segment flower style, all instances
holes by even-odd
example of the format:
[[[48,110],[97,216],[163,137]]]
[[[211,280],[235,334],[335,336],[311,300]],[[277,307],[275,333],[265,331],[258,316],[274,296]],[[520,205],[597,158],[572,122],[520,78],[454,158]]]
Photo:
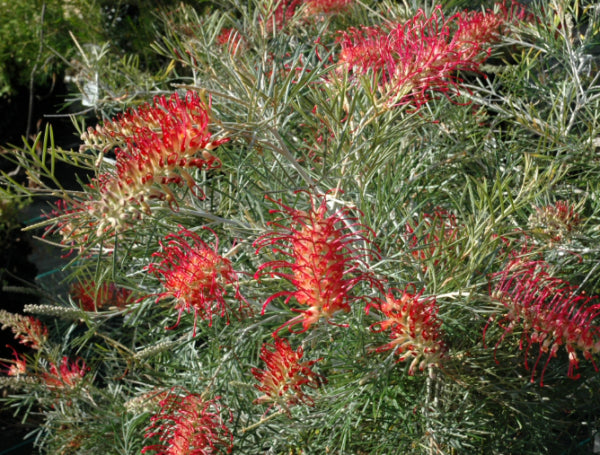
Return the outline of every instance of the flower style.
[[[68,358],[64,356],[58,369],[54,363],[50,363],[50,367],[48,372],[42,373],[41,377],[48,388],[53,390],[64,389],[73,389],[79,384],[89,369],[83,360],[79,358],[73,362],[69,362]]]
[[[417,369],[422,372],[426,367],[438,366],[445,353],[445,346],[442,340],[441,323],[437,316],[438,309],[435,297],[422,298],[423,289],[417,293],[414,292],[414,287],[409,285],[402,292],[400,297],[396,298],[391,290],[381,303],[371,305],[383,314],[386,319],[375,323],[370,326],[370,330],[374,332],[383,332],[389,330],[392,341],[375,349],[375,353],[391,350],[400,355],[397,362],[406,361],[412,358],[408,371],[408,375],[414,375]]]
[[[161,410],[151,418],[151,425],[147,428],[145,437],[150,438],[158,436],[161,443],[145,446],[140,453],[156,452],[161,455],[205,455],[221,453],[223,448],[230,454],[233,448],[233,435],[221,417],[222,411],[217,401],[219,397],[212,400],[205,400],[200,394],[188,394],[182,397],[172,393],[160,401]]]
[[[406,223],[405,228],[407,235],[407,241],[408,245],[411,249],[411,253],[414,259],[422,263],[424,271],[428,270],[426,264],[430,259],[434,259],[433,264],[437,266],[444,255],[449,251],[448,246],[458,239],[459,227],[455,215],[441,208],[437,208],[433,213],[425,213],[418,222],[410,222]]]
[[[504,270],[492,276],[498,282],[491,292],[492,298],[502,303],[508,312],[499,320],[499,325],[504,329],[504,333],[496,345],[496,349],[509,333],[517,329],[522,331],[519,348],[525,351],[525,367],[529,369],[528,359],[531,347],[535,344],[539,345],[539,351],[532,369],[531,382],[535,381],[535,374],[543,354],[547,356],[540,376],[540,385],[543,386],[544,374],[551,358],[557,357],[558,350],[564,346],[569,358],[568,377],[576,379],[580,376],[574,372],[580,366],[577,351],[581,351],[585,359],[591,361],[597,370],[592,356],[600,351],[600,326],[593,323],[600,313],[600,303],[597,303],[597,297],[590,297],[576,294],[577,289],[561,279],[552,276],[548,271],[549,266],[544,260],[528,260],[523,256],[528,252],[526,247],[520,255],[514,254]],[[483,333],[485,338],[485,331],[493,320],[491,317]]]
[[[46,343],[48,336],[48,329],[43,323],[34,317],[11,313],[4,310],[0,310],[1,329],[11,328],[16,340],[20,343],[32,349],[38,350]]]
[[[25,357],[20,356],[18,352],[11,346],[7,345],[13,352],[15,360],[10,361],[10,365],[4,363],[0,364],[6,368],[6,375],[14,377],[18,377],[26,374],[27,366]]]
[[[430,100],[430,92],[439,92],[448,95],[460,92],[460,81],[457,71],[478,71],[479,65],[485,61],[490,51],[485,46],[493,36],[502,19],[490,12],[484,14],[455,14],[446,20],[439,6],[433,10],[431,16],[427,17],[423,10],[419,10],[413,18],[403,24],[391,24],[386,27],[364,27],[360,29],[352,28],[340,34],[339,41],[341,48],[338,60],[341,68],[356,76],[369,74],[373,76],[384,101],[388,107],[400,104],[414,104],[416,109]],[[459,31],[453,34],[453,28]]]
[[[132,292],[127,289],[119,287],[112,283],[105,282],[99,286],[93,281],[85,281],[83,282],[77,282],[71,285],[70,294],[74,301],[76,301],[84,311],[97,311],[97,310],[110,307],[123,308],[129,303]]]
[[[255,400],[254,404],[271,403],[290,414],[289,407],[302,403],[313,406],[313,400],[301,390],[303,386],[317,388],[319,384],[319,377],[310,367],[321,359],[311,361],[299,362],[303,355],[303,350],[300,345],[295,352],[286,339],[276,337],[273,345],[263,344],[261,351],[260,359],[266,364],[266,369],[251,368],[252,373],[260,383],[256,388],[264,394]]]
[[[559,242],[570,235],[579,226],[581,221],[579,213],[576,211],[576,207],[567,201],[557,201],[556,203],[542,207],[535,207],[535,211],[529,218],[529,226],[537,233],[543,234],[543,236],[550,237],[551,241]]]
[[[167,298],[172,298],[176,301],[175,308],[180,312],[176,323],[172,328],[177,327],[180,321],[181,315],[184,311],[194,311],[194,337],[198,316],[203,320],[208,320],[210,327],[214,313],[224,318],[227,314],[228,307],[225,297],[227,293],[227,286],[233,286],[235,290],[235,298],[241,302],[245,301],[239,292],[237,275],[228,259],[218,254],[218,240],[215,233],[216,243],[212,246],[207,244],[195,233],[183,228],[176,234],[171,234],[166,237],[167,245],[161,243],[162,251],[152,254],[161,261],[148,265],[148,271],[159,276],[166,290],[158,296],[157,301]]]
[[[344,208],[333,214],[327,216],[327,196],[323,196],[319,205],[315,204],[315,197],[311,195],[311,207],[308,212],[294,209],[285,205],[280,201],[276,201],[283,210],[272,210],[272,213],[282,213],[292,219],[289,226],[285,226],[276,221],[269,224],[279,229],[260,236],[254,244],[258,251],[270,246],[274,252],[284,254],[288,259],[272,261],[261,265],[255,275],[256,280],[266,274],[272,277],[279,277],[289,281],[295,289],[280,291],[267,298],[263,305],[262,314],[270,302],[281,296],[286,296],[286,304],[293,298],[307,310],[295,309],[291,310],[302,314],[290,320],[276,331],[274,336],[284,327],[302,323],[302,333],[322,318],[328,321],[338,311],[350,312],[350,300],[365,298],[351,296],[349,291],[361,281],[368,283],[371,287],[379,285],[370,274],[361,270],[364,260],[371,255],[378,255],[375,251],[366,248],[371,243],[367,236],[371,231],[359,224],[349,216],[349,208]],[[279,269],[290,269],[289,273]]]

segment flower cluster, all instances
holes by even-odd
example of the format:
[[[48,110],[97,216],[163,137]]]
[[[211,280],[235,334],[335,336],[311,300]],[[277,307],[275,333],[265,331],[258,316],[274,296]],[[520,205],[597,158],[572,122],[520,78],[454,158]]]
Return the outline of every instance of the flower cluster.
[[[357,297],[351,296],[350,291],[361,281],[373,286],[378,284],[369,273],[360,270],[366,258],[377,253],[367,248],[371,242],[366,236],[371,232],[349,216],[349,209],[344,208],[335,213],[328,215],[327,196],[322,196],[318,207],[312,194],[309,212],[294,209],[278,201],[282,210],[272,210],[273,213],[281,212],[292,220],[289,226],[276,222],[269,223],[278,229],[261,236],[254,244],[258,252],[268,246],[276,253],[284,254],[286,259],[272,261],[261,265],[255,275],[257,279],[264,275],[282,278],[289,281],[294,289],[280,291],[270,296],[263,304],[263,313],[270,302],[279,297],[286,296],[286,304],[293,297],[299,305],[308,309],[292,309],[301,314],[290,320],[276,331],[275,334],[284,327],[302,323],[302,333],[322,318],[328,321],[337,311],[350,312],[349,302]]]
[[[49,371],[42,373],[41,378],[48,388],[52,390],[69,389],[75,388],[81,381],[89,369],[81,358],[71,362],[69,361],[68,357],[64,356],[61,363],[58,368],[54,363],[50,363]]]
[[[489,50],[486,46],[498,37],[498,28],[503,22],[503,17],[492,12],[456,14],[446,19],[438,5],[429,17],[421,10],[411,19],[404,23],[370,27],[354,28],[341,32],[338,39],[341,49],[338,60],[341,69],[355,76],[370,74],[373,78],[384,103],[389,107],[400,104],[412,104],[417,108],[429,101],[431,92],[440,92],[447,96],[460,91],[459,71],[477,72],[480,65],[488,56]]]
[[[217,401],[218,397],[212,400],[206,400],[199,394],[187,394],[182,396],[172,393],[160,401],[160,411],[151,418],[152,425],[146,431],[146,438],[159,437],[160,444],[149,445],[144,447],[140,453],[154,452],[164,455],[205,455],[221,453],[224,448],[229,454],[233,448],[233,434],[226,425],[221,415],[222,411]]]
[[[544,374],[550,360],[556,356],[560,348],[564,347],[568,355],[569,365],[567,376],[571,378],[580,377],[574,372],[579,366],[579,359],[577,351],[581,351],[585,359],[593,362],[593,354],[600,352],[600,326],[594,324],[594,320],[600,313],[600,305],[595,298],[577,294],[575,287],[549,273],[549,264],[542,260],[529,260],[523,255],[514,255],[505,268],[492,277],[498,282],[491,292],[492,298],[501,303],[508,311],[498,322],[505,332],[496,345],[496,349],[509,333],[519,329],[522,333],[519,348],[525,350],[525,367],[529,368],[528,359],[532,345],[539,345],[539,350],[532,368],[531,382],[534,382],[535,373],[543,355],[547,355],[541,374],[540,383],[542,386]]]
[[[303,386],[317,388],[319,383],[317,374],[311,370],[311,366],[321,359],[311,361],[299,362],[303,356],[303,350],[301,346],[294,351],[287,340],[283,338],[275,337],[274,346],[266,344],[262,346],[260,358],[266,365],[266,369],[253,368],[252,373],[260,383],[256,388],[264,394],[255,400],[255,404],[271,403],[289,414],[289,407],[302,403],[312,406],[313,400],[302,390]]]
[[[120,308],[124,308],[130,301],[132,292],[130,290],[117,286],[113,283],[106,282],[98,285],[93,281],[86,281],[82,282],[77,282],[71,285],[70,290],[70,294],[73,300],[85,311],[97,311],[101,309],[113,307]]]
[[[158,300],[169,298],[175,299],[175,308],[179,313],[178,320],[174,327],[178,325],[183,312],[194,311],[194,336],[198,316],[203,320],[208,320],[210,326],[214,314],[218,314],[222,317],[227,316],[228,305],[225,299],[228,285],[235,289],[235,298],[243,303],[243,298],[239,292],[237,273],[233,270],[230,260],[218,254],[218,240],[212,246],[203,241],[198,234],[183,228],[176,234],[171,234],[166,237],[166,246],[161,242],[162,250],[152,255],[160,261],[148,265],[148,271],[159,276],[166,291],[158,295]]]
[[[575,206],[567,201],[557,201],[556,203],[541,207],[535,207],[535,212],[530,215],[528,224],[534,233],[539,233],[546,237],[549,237],[552,241],[559,242],[568,237],[571,233],[577,229],[581,222],[580,216]]]
[[[390,331],[390,337],[392,341],[375,349],[376,353],[391,350],[400,355],[397,362],[406,361],[412,358],[408,371],[408,375],[414,375],[417,369],[422,372],[426,367],[437,366],[444,355],[445,346],[442,340],[441,323],[437,316],[438,309],[435,297],[422,298],[423,289],[417,293],[408,285],[401,293],[400,297],[396,297],[391,290],[380,303],[370,305],[382,313],[385,319],[372,324],[370,328],[373,332],[379,332]]]

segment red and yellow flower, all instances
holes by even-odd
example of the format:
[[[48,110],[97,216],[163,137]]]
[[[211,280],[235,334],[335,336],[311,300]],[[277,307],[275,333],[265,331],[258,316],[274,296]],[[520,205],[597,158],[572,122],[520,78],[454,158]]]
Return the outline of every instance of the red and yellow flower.
[[[266,275],[285,279],[291,283],[293,289],[279,291],[267,298],[263,305],[263,314],[270,302],[279,297],[286,296],[286,304],[293,298],[303,309],[292,309],[300,314],[278,329],[275,334],[285,326],[291,326],[301,323],[303,332],[322,319],[329,321],[336,312],[350,312],[350,301],[365,298],[351,295],[352,289],[361,281],[372,287],[380,284],[365,270],[367,258],[378,255],[375,251],[369,248],[371,241],[366,237],[372,232],[359,224],[350,216],[348,208],[343,208],[335,213],[328,215],[327,196],[322,196],[319,205],[315,203],[315,197],[311,195],[311,208],[307,211],[297,210],[278,202],[282,209],[271,211],[281,213],[290,218],[290,224],[283,224],[279,221],[269,223],[277,230],[266,233],[255,242],[257,253],[269,246],[273,252],[283,254],[285,259],[272,261],[261,265],[254,276],[258,279]]]
[[[310,367],[321,359],[302,362],[303,352],[302,346],[293,351],[287,339],[276,337],[273,345],[263,344],[261,351],[260,359],[266,364],[266,369],[253,368],[252,373],[261,384],[254,386],[264,394],[255,400],[255,404],[271,403],[289,414],[289,407],[303,403],[309,405],[313,405],[313,399],[304,392],[304,386],[315,388],[319,386],[318,376]]]

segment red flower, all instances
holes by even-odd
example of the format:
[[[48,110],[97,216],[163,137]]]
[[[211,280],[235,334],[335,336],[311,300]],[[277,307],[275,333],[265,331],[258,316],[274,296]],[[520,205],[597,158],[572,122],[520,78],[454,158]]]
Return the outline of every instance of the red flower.
[[[485,47],[489,39],[494,36],[501,19],[489,12],[484,15],[470,14],[456,14],[446,19],[438,5],[428,18],[422,9],[415,16],[404,24],[390,24],[387,28],[375,27],[352,28],[346,32],[341,32],[339,40],[342,48],[339,57],[339,62],[343,68],[355,75],[371,74],[387,106],[399,104],[414,104],[416,109],[428,101],[432,91],[448,94],[460,91],[458,71],[478,71],[479,66],[487,57],[488,51]],[[452,29],[459,29],[454,35]]]
[[[82,137],[85,142],[84,148],[93,148],[104,152],[115,148],[116,159],[114,172],[105,172],[96,178],[89,187],[97,192],[89,201],[75,202],[70,212],[65,211],[61,221],[56,224],[64,238],[71,238],[71,242],[81,244],[91,232],[98,236],[127,229],[145,213],[150,213],[149,199],[165,200],[174,208],[178,203],[169,185],[186,186],[202,199],[205,195],[198,188],[191,172],[197,169],[208,170],[221,166],[219,159],[211,152],[229,139],[215,139],[209,130],[210,122],[210,103],[206,104],[196,92],[188,91],[183,100],[175,92],[170,98],[156,97],[152,105],[146,104],[128,111],[94,130],[90,128]]]
[[[576,379],[580,376],[573,371],[579,368],[579,359],[577,351],[581,351],[585,359],[591,361],[597,370],[592,356],[600,351],[600,327],[593,322],[600,313],[600,306],[596,298],[576,294],[577,288],[558,278],[551,276],[548,271],[549,265],[544,260],[528,260],[521,256],[513,255],[513,259],[507,264],[505,269],[492,277],[499,281],[491,292],[492,298],[502,303],[507,312],[498,324],[504,329],[504,333],[496,345],[496,349],[509,333],[519,328],[522,332],[519,348],[525,350],[525,367],[529,369],[528,360],[530,349],[534,344],[539,345],[539,351],[532,369],[531,381],[534,382],[535,373],[543,355],[547,355],[541,374],[540,382],[542,386],[545,371],[551,358],[556,357],[560,348],[564,346],[569,359],[568,377]],[[522,253],[529,253],[526,249]]]
[[[62,238],[61,243],[78,248],[80,252],[85,250],[90,238],[111,236],[128,229],[145,214],[151,214],[150,199],[166,200],[175,209],[177,205],[177,198],[170,187],[185,185],[201,199],[205,196],[196,184],[192,172],[196,170],[209,170],[220,166],[220,161],[211,151],[229,139],[213,139],[210,130],[210,103],[205,103],[197,93],[189,90],[183,100],[175,92],[170,98],[156,97],[152,105],[146,104],[130,110],[95,130],[91,129],[81,137],[85,142],[84,148],[93,148],[105,152],[115,148],[116,159],[114,170],[102,173],[92,180],[84,197],[59,202],[48,218],[52,218],[53,224],[47,228],[46,234],[58,233]],[[104,249],[111,248],[110,244],[104,243]]]
[[[86,281],[84,282],[78,282],[71,285],[70,292],[71,297],[75,300],[84,311],[95,311],[107,307],[111,307],[124,308],[129,302],[132,292],[127,289],[119,287],[112,283],[105,282],[99,286],[93,281]]]
[[[417,368],[421,371],[430,366],[438,366],[444,355],[445,347],[441,339],[441,322],[437,316],[438,308],[434,297],[423,299],[421,297],[423,290],[416,294],[407,287],[397,299],[392,292],[387,293],[386,300],[372,306],[382,312],[386,319],[372,324],[369,328],[374,332],[383,332],[389,330],[392,341],[375,349],[375,353],[391,350],[400,355],[397,362],[413,358],[407,374],[414,375]]]
[[[233,447],[233,435],[226,425],[221,416],[221,409],[217,402],[218,397],[213,400],[206,400],[197,394],[190,394],[183,396],[169,394],[166,398],[160,401],[161,411],[151,418],[152,425],[147,429],[145,437],[150,438],[158,435],[161,444],[150,445],[143,448],[140,453],[155,452],[161,455],[205,455],[221,453],[221,449],[226,449],[229,454]]]
[[[7,345],[13,352],[15,359],[16,360],[10,361],[10,365],[4,363],[0,364],[6,368],[6,374],[9,376],[18,377],[26,374],[27,365],[26,364],[26,359],[18,354],[16,350],[11,346]]]
[[[360,270],[365,258],[377,253],[366,248],[371,241],[365,236],[371,232],[357,223],[349,215],[349,208],[344,208],[333,214],[327,216],[327,197],[323,196],[318,208],[311,194],[311,209],[306,212],[289,207],[278,201],[283,210],[271,210],[282,213],[292,218],[290,225],[286,226],[276,222],[268,223],[280,229],[265,234],[256,241],[257,253],[269,245],[274,252],[285,254],[289,259],[271,261],[260,266],[255,275],[257,279],[266,274],[288,280],[293,285],[294,290],[282,290],[269,297],[263,304],[263,314],[269,302],[281,296],[286,296],[286,304],[293,297],[301,305],[309,309],[292,309],[301,314],[289,321],[277,330],[275,334],[284,327],[302,323],[302,333],[322,318],[329,320],[338,311],[350,312],[349,302],[357,298],[350,295],[351,289],[363,280],[371,286],[379,284],[367,273]],[[290,272],[278,271],[289,268]]]
[[[318,387],[318,375],[309,368],[320,359],[300,363],[303,353],[302,346],[294,351],[287,340],[277,337],[274,342],[274,346],[265,344],[262,346],[260,358],[266,363],[266,369],[251,368],[252,373],[260,383],[256,388],[265,394],[255,400],[254,404],[271,403],[290,414],[289,407],[302,403],[312,406],[313,400],[301,390],[305,386],[314,388]]]
[[[148,271],[160,276],[166,291],[158,295],[158,300],[169,298],[175,299],[176,303],[175,307],[179,312],[178,320],[174,327],[178,326],[182,312],[194,310],[194,336],[198,317],[212,324],[213,315],[218,313],[222,317],[226,316],[228,307],[225,298],[227,291],[227,286],[233,286],[235,290],[235,298],[243,302],[243,298],[239,292],[237,274],[233,269],[229,260],[217,254],[218,244],[218,238],[215,245],[211,246],[206,243],[195,233],[183,228],[176,234],[171,234],[166,237],[167,245],[161,243],[162,251],[154,253],[153,257],[160,259],[160,263],[153,263],[148,266]]]
[[[89,369],[81,358],[71,363],[65,355],[58,369],[55,364],[51,363],[49,371],[42,374],[42,379],[48,387],[50,389],[57,389],[74,388],[79,384]]]

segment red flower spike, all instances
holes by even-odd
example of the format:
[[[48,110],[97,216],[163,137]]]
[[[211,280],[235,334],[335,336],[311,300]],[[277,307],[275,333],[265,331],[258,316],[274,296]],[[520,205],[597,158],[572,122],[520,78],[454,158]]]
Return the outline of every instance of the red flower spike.
[[[46,372],[41,375],[42,379],[49,389],[71,389],[76,387],[81,381],[89,369],[81,358],[73,362],[70,362],[66,356],[62,358],[62,362],[58,368],[51,362],[49,372]]]
[[[228,259],[218,254],[218,238],[213,246],[208,245],[195,233],[183,228],[176,234],[171,234],[166,237],[167,245],[161,243],[162,251],[152,254],[161,261],[150,264],[147,269],[151,273],[158,275],[166,290],[158,296],[157,301],[168,298],[173,298],[176,303],[175,307],[179,312],[178,320],[172,328],[177,327],[183,312],[194,311],[194,337],[198,316],[203,320],[208,320],[210,327],[214,313],[223,317],[227,316],[228,305],[225,299],[227,292],[226,288],[229,284],[235,288],[235,298],[241,302],[245,302],[239,291],[237,275]]]
[[[274,341],[274,346],[265,344],[262,346],[260,358],[266,365],[266,369],[251,368],[252,373],[260,383],[256,388],[264,394],[255,400],[254,404],[271,403],[289,414],[289,407],[302,403],[312,406],[314,401],[301,389],[305,386],[317,388],[319,383],[317,374],[310,367],[319,360],[300,362],[303,355],[302,346],[294,351],[287,340],[277,337]]]
[[[115,307],[121,309],[125,307],[130,301],[132,292],[130,290],[116,286],[114,283],[103,283],[99,286],[93,281],[86,281],[72,284],[70,290],[70,294],[74,301],[76,301],[83,310],[93,312],[104,308]]]
[[[439,5],[428,18],[423,10],[419,10],[413,18],[403,24],[391,24],[385,28],[375,27],[352,28],[345,32],[341,32],[338,41],[341,46],[339,60],[340,66],[355,76],[371,74],[384,102],[388,106],[411,104],[418,108],[430,99],[430,92],[439,92],[448,95],[460,92],[460,80],[457,76],[458,71],[478,71],[479,65],[485,61],[490,50],[485,47],[498,36],[498,29],[504,18],[491,12],[483,14],[470,13],[456,14],[446,20]]]
[[[350,208],[344,208],[333,214],[327,216],[327,196],[322,196],[320,203],[317,207],[314,196],[310,195],[311,205],[309,212],[294,209],[285,205],[280,201],[275,201],[283,209],[271,211],[282,213],[291,219],[290,225],[286,226],[276,222],[268,223],[278,229],[261,236],[254,244],[258,252],[269,246],[273,252],[284,254],[288,259],[276,260],[261,265],[255,275],[256,280],[264,275],[283,278],[292,284],[294,290],[283,290],[272,295],[263,304],[262,314],[270,302],[281,296],[286,296],[286,304],[293,297],[298,303],[307,309],[292,309],[300,314],[275,331],[274,336],[284,327],[302,323],[302,333],[322,318],[328,321],[338,311],[350,312],[350,301],[365,298],[351,296],[350,291],[361,281],[367,282],[371,287],[381,285],[367,272],[361,271],[365,258],[378,255],[375,251],[356,244],[368,245],[372,242],[366,237],[371,231],[349,216]],[[280,271],[287,268],[290,272]]]
[[[527,260],[523,256],[530,252],[525,248],[520,255],[514,255],[504,270],[492,276],[498,282],[491,292],[492,298],[502,303],[508,312],[497,322],[505,331],[495,347],[495,352],[507,335],[517,329],[522,331],[519,348],[525,351],[525,368],[530,369],[528,361],[531,348],[535,344],[539,345],[539,350],[532,368],[531,382],[535,382],[535,374],[543,355],[547,356],[541,372],[540,385],[543,386],[544,373],[550,361],[563,346],[569,357],[568,378],[576,379],[580,376],[574,372],[579,366],[578,351],[597,368],[592,356],[600,352],[600,326],[593,323],[600,314],[600,303],[597,303],[597,297],[588,297],[576,294],[577,288],[558,278],[551,276],[548,271],[549,266],[544,260]],[[484,330],[484,341],[487,328],[494,319],[490,317],[490,321]]]
[[[408,286],[397,299],[391,291],[387,294],[385,301],[371,306],[382,312],[386,319],[375,323],[370,326],[370,330],[374,332],[390,331],[391,342],[374,349],[375,353],[391,350],[400,355],[397,362],[406,361],[412,358],[408,371],[408,375],[414,375],[417,369],[421,372],[427,367],[439,365],[446,349],[441,339],[441,322],[437,316],[438,308],[434,296],[425,299],[421,298],[423,290],[415,294],[413,286]]]
[[[151,425],[147,428],[145,438],[159,437],[160,444],[149,445],[144,447],[141,452],[142,454],[154,452],[160,455],[206,455],[222,453],[223,448],[230,454],[233,448],[233,434],[226,425],[221,415],[222,411],[218,403],[219,396],[212,400],[204,400],[200,394],[190,394],[181,397],[172,393],[160,402],[161,410],[151,418]]]

